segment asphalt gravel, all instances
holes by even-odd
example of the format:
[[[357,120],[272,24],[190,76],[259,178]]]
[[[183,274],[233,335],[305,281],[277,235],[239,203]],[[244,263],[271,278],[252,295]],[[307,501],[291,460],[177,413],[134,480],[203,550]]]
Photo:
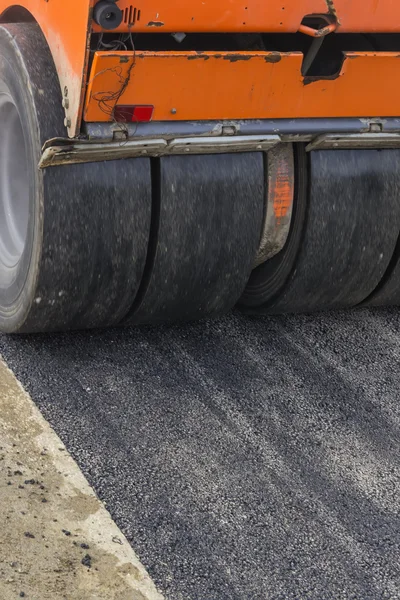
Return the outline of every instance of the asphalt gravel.
[[[256,319],[234,314],[221,319],[192,325],[27,337],[0,337],[0,351],[66,445],[168,600],[189,600],[400,599],[400,310],[357,310],[334,314]]]

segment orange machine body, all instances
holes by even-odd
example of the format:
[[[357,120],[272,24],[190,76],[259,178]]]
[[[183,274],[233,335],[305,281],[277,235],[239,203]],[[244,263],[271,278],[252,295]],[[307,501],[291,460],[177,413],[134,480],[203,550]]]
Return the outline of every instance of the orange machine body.
[[[396,0],[217,0],[119,0],[118,5],[124,12],[124,22],[117,31],[133,30],[137,32],[147,33],[151,31],[162,32],[259,32],[292,33],[297,31],[305,15],[329,13],[337,15],[343,32],[400,32],[400,3]],[[133,17],[136,13],[136,18],[133,24]]]
[[[294,117],[399,116],[399,52],[347,52],[340,72],[329,79],[304,79],[301,74],[302,53],[298,52],[281,53],[273,52],[135,52],[89,52],[91,34],[101,31],[92,19],[93,0],[18,0],[18,7],[8,0],[0,0],[1,21],[33,19],[39,23],[53,55],[63,93],[69,136],[79,134],[82,119],[90,121],[112,121],[112,112],[101,110],[99,99],[104,92],[124,104],[149,104],[154,106],[154,120],[253,119]],[[115,32],[148,33],[189,32],[247,32],[296,33],[306,15],[326,14],[337,21],[337,34],[349,32],[400,33],[400,2],[396,0],[257,0],[140,0],[119,0],[118,5],[123,11],[123,23]],[[124,94],[117,97],[124,75],[129,77]]]
[[[71,125],[69,129],[70,135],[78,133],[84,99],[86,82],[88,59],[88,43],[91,23],[90,14],[91,0],[18,0],[18,6],[8,0],[0,0],[0,13],[2,23],[11,20],[29,19],[30,14],[34,20],[38,22],[48,42],[57,70],[63,95],[67,96],[68,109],[66,113]]]
[[[92,122],[109,120],[109,112],[104,110],[102,99],[110,95],[110,89],[117,93],[119,87],[130,71],[130,84],[118,102],[123,105],[154,105],[154,121],[185,120],[217,120],[223,118],[229,120],[330,117],[361,117],[398,116],[400,111],[399,95],[400,89],[400,58],[398,54],[389,52],[375,53],[346,53],[342,69],[335,79],[305,80],[301,75],[302,53],[250,52],[237,53],[221,52],[217,54],[209,52],[165,53],[117,53],[97,52],[92,69],[93,75],[89,82],[84,117],[86,121]]]

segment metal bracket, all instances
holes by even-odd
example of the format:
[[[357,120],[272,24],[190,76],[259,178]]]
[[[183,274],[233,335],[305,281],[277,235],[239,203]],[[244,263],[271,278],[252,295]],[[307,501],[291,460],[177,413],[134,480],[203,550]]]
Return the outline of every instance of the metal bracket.
[[[367,131],[362,133],[328,133],[317,135],[311,133],[297,134],[279,134],[193,137],[176,137],[171,139],[163,137],[132,139],[124,141],[108,141],[72,140],[64,138],[55,138],[50,140],[44,145],[39,163],[39,169],[55,166],[141,157],[158,157],[170,155],[232,153],[241,152],[267,152],[281,143],[305,143],[309,142],[306,148],[308,152],[315,150],[359,148],[400,148],[400,132]]]
[[[335,134],[326,134],[319,136],[314,139],[307,145],[306,150],[308,152],[315,150],[334,149],[367,148],[365,149],[382,148],[400,148],[400,133],[369,133],[358,133],[337,135]]]
[[[318,18],[327,22],[327,26],[317,29],[308,26],[304,24],[301,24],[298,31],[314,38],[310,48],[303,61],[301,72],[303,76],[306,76],[320,49],[326,36],[336,31],[339,25],[336,17],[331,14],[320,14],[316,15],[309,15],[304,18]]]
[[[39,163],[39,169],[69,164],[85,163],[148,156],[157,157],[166,155],[203,154],[246,152],[268,151],[282,141],[279,135],[250,136],[208,137],[178,138],[170,140],[161,139],[139,140],[132,140],[124,142],[117,142],[95,143],[83,140],[77,140],[71,144],[71,140],[57,139],[51,140],[45,144]]]

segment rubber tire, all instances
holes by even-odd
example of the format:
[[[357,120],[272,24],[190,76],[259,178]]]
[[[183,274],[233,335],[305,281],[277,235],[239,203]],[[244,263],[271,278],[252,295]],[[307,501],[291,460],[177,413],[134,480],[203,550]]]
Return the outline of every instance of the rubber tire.
[[[254,314],[300,313],[352,307],[361,303],[372,293],[384,276],[395,250],[400,224],[399,196],[400,176],[398,166],[400,159],[400,150],[327,150],[310,153],[309,200],[301,245],[291,273],[279,295],[267,303],[251,309]]]
[[[153,245],[149,254],[147,279],[127,320],[127,325],[187,321],[224,314],[234,306],[243,292],[251,272],[260,240],[264,205],[264,189],[265,181],[263,155],[259,152],[210,155],[178,156],[165,157],[153,161],[154,201],[152,239]]]
[[[362,306],[374,307],[391,306],[400,306],[400,237],[399,237],[394,254],[386,272],[380,283],[372,293],[361,305]]]
[[[24,133],[29,172],[30,188],[29,198],[30,210],[27,239],[14,280],[4,285],[0,276],[0,331],[8,333],[25,332],[38,332],[111,326],[120,322],[132,305],[141,281],[146,259],[151,215],[151,179],[149,159],[53,167],[40,171],[37,167],[43,143],[50,138],[66,135],[60,87],[54,64],[44,36],[36,24],[26,23],[0,26],[0,75],[9,89],[19,112]]]

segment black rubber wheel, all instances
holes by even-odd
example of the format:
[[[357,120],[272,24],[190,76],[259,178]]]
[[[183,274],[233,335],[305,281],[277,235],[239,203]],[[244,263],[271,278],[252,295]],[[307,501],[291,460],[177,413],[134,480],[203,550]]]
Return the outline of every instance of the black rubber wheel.
[[[288,238],[284,247],[279,253],[253,270],[247,285],[238,305],[244,311],[251,313],[251,309],[261,307],[266,308],[274,302],[283,288],[291,273],[296,262],[302,238],[307,208],[307,156],[304,144],[296,144],[294,148],[295,180],[295,188],[292,220]]]
[[[362,306],[376,307],[383,306],[400,306],[400,236],[399,238],[392,259],[384,276],[378,286],[362,304]],[[399,191],[399,205],[400,203],[400,189]]]
[[[0,148],[0,331],[9,333],[60,330],[75,328],[102,327],[117,324],[130,309],[140,284],[146,260],[151,216],[151,184],[150,161],[146,159],[49,168],[41,172],[37,167],[43,143],[50,138],[65,135],[59,82],[48,46],[38,26],[34,24],[13,24],[0,27],[0,130],[3,137]]]
[[[307,214],[298,255],[290,275],[280,293],[265,304],[265,297],[260,295],[259,307],[253,300],[252,313],[307,312],[356,306],[370,296],[384,276],[393,255],[400,227],[400,205],[399,201],[400,175],[399,168],[400,150],[332,150],[309,153],[309,186]]]
[[[126,323],[130,324],[186,321],[223,314],[233,307],[242,293],[250,275],[260,240],[263,214],[265,177],[262,153],[231,154],[165,157],[153,163],[153,201],[152,245],[150,250],[144,284]]]

